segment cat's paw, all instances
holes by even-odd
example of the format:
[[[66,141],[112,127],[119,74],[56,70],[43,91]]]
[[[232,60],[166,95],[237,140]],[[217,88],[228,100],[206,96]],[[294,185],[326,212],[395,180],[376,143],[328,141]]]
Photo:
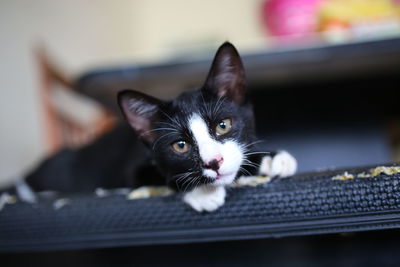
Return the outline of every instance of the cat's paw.
[[[200,186],[185,194],[183,201],[189,205],[194,209],[199,212],[205,211],[209,212],[214,211],[220,207],[225,203],[226,192],[224,186]]]
[[[282,178],[294,175],[297,169],[297,161],[292,155],[285,151],[279,151],[274,157],[268,156],[263,157],[260,167],[259,172],[262,175],[266,175],[272,177],[278,176]]]

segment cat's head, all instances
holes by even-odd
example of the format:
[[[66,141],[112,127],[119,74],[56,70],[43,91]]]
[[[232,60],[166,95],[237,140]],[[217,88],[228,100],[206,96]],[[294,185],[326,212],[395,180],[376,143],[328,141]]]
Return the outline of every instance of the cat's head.
[[[217,52],[205,83],[199,90],[183,93],[174,100],[166,102],[136,91],[126,90],[119,93],[118,100],[122,111],[128,121],[142,139],[151,146],[157,167],[166,178],[169,184],[181,190],[187,190],[196,186],[205,184],[224,185],[232,183],[246,160],[246,153],[254,139],[254,125],[252,109],[245,96],[246,87],[244,70],[239,54],[231,43],[224,43]]]

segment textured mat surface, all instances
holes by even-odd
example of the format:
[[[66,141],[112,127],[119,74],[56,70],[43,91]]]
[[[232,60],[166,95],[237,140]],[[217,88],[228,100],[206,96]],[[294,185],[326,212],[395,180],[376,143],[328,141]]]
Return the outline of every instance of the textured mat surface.
[[[343,173],[343,170],[330,172],[301,175],[285,179],[274,180],[267,184],[254,187],[233,188],[229,190],[225,205],[214,213],[197,213],[180,200],[181,195],[177,194],[165,197],[154,197],[146,199],[127,200],[125,196],[109,196],[101,198],[92,195],[72,196],[56,209],[54,200],[40,201],[37,205],[19,202],[5,206],[0,212],[0,251],[32,251],[88,248],[214,241],[288,236],[314,234],[400,228],[400,174],[389,175],[383,174],[367,178],[356,178],[352,180],[332,180],[332,176]],[[357,174],[366,169],[348,170]]]

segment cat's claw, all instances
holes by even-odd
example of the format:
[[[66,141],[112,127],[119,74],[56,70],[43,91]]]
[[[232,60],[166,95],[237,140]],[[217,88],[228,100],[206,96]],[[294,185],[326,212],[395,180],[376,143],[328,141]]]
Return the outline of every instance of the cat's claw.
[[[183,201],[189,205],[194,209],[199,212],[205,211],[210,212],[216,210],[223,205],[225,201],[226,193],[224,186],[200,186],[185,194]]]
[[[260,167],[259,171],[260,175],[266,175],[272,177],[280,177],[282,178],[294,175],[297,169],[297,162],[295,158],[290,154],[286,151],[279,151],[274,157],[268,156],[263,157]]]

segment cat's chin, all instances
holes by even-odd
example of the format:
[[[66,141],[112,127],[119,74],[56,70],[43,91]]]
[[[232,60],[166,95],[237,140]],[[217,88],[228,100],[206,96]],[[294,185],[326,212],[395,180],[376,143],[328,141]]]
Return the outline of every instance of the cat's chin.
[[[232,184],[236,176],[236,174],[230,174],[228,175],[222,175],[216,179],[214,181],[212,184],[217,186],[221,186],[228,185]]]
[[[214,181],[209,184],[219,186],[227,185],[231,184],[234,180],[236,176],[236,173],[230,173],[226,174],[222,173],[218,173],[214,171],[210,170],[204,170],[203,172],[204,176],[213,180]]]

